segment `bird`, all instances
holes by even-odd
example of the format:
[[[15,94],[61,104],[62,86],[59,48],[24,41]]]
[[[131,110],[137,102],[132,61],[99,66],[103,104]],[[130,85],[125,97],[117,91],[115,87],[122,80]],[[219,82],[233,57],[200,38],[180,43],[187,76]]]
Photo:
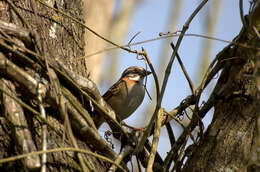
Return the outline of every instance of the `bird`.
[[[141,67],[135,66],[131,66],[124,70],[119,80],[108,89],[102,97],[110,106],[114,111],[115,112],[117,121],[120,122],[125,119],[129,117],[138,108],[142,102],[144,98],[146,89],[144,83],[144,78],[149,75],[151,74],[151,72]],[[96,127],[99,128],[105,121],[105,119],[101,117],[98,117],[100,118],[95,120]]]

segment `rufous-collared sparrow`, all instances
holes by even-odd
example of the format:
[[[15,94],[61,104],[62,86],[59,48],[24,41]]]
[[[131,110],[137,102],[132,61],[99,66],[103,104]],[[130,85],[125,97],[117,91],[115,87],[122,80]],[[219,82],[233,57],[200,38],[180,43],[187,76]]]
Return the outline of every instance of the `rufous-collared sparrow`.
[[[114,111],[115,111],[117,120],[120,122],[130,116],[139,106],[142,102],[144,98],[145,92],[144,79],[147,75],[151,74],[151,72],[146,70],[143,68],[137,66],[133,66],[128,68],[122,73],[122,74],[120,79],[112,86],[109,89],[103,96],[104,100],[109,104]],[[105,120],[104,118],[99,118],[99,119],[95,121],[97,128],[99,128]]]

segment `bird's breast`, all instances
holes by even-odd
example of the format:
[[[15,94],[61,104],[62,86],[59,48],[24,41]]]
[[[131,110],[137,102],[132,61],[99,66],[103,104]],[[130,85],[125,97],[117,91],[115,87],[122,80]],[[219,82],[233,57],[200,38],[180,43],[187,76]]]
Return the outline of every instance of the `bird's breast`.
[[[125,85],[125,89],[127,89],[122,93],[120,98],[116,98],[113,100],[109,102],[109,103],[116,113],[120,121],[125,119],[131,115],[138,107],[142,102],[144,98],[145,92],[144,86],[140,84],[136,84],[136,83],[132,85]],[[135,80],[134,82],[136,82]]]

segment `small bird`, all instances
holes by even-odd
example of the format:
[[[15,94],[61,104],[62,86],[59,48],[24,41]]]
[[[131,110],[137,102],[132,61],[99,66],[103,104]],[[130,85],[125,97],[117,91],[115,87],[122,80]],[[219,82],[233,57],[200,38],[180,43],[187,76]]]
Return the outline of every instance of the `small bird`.
[[[122,74],[120,78],[115,84],[111,86],[107,92],[103,95],[104,100],[109,104],[114,111],[115,111],[117,120],[120,122],[125,119],[129,117],[139,106],[142,102],[144,98],[145,92],[144,79],[147,75],[151,74],[151,72],[146,70],[143,68],[137,66],[133,66],[128,68],[122,73]],[[100,120],[95,120],[95,121],[97,128],[99,128],[105,120],[103,119],[98,119]]]

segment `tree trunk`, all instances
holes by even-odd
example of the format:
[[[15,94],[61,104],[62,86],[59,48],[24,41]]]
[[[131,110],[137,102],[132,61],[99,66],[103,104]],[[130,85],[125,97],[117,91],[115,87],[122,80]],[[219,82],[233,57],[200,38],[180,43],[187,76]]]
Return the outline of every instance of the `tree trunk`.
[[[237,43],[224,51],[218,59],[218,63],[223,63],[223,70],[219,78],[216,86],[211,96],[214,96],[217,101],[214,106],[215,111],[214,112],[213,120],[202,139],[200,141],[198,145],[193,148],[194,152],[191,154],[186,163],[183,170],[189,172],[194,171],[247,171],[248,163],[253,151],[253,146],[256,142],[258,135],[257,131],[259,126],[257,123],[260,113],[259,88],[256,81],[259,79],[258,71],[259,67],[259,50],[260,42],[253,28],[256,28],[258,33],[260,29],[259,25],[260,17],[259,13],[260,9],[259,4],[253,13],[245,18],[245,21],[249,21],[248,27],[244,27],[238,36],[233,41]]]
[[[49,71],[48,66],[54,62],[59,61],[66,65],[71,70],[83,76],[88,77],[88,72],[85,65],[84,54],[85,43],[84,36],[84,28],[70,19],[34,0],[28,0],[24,1],[0,1],[0,20],[8,23],[12,23],[22,28],[26,28],[32,34],[31,36],[35,42],[29,48],[28,45],[23,46],[36,52],[43,56],[48,73]],[[22,109],[19,104],[2,92],[1,92],[0,111],[1,120],[0,129],[0,159],[13,156],[19,154],[28,153],[33,151],[42,150],[42,137],[43,133],[42,124],[30,111]],[[73,146],[72,140],[68,136],[69,129],[64,126],[64,117],[61,117],[57,109],[47,108],[50,106],[46,106],[47,120],[58,132],[64,133],[62,137],[49,128],[47,134],[47,149],[51,149],[55,148]],[[82,167],[79,162],[78,153],[68,152],[65,151],[48,154],[47,159],[47,167],[48,171],[81,171]],[[48,1],[50,7],[63,11],[78,20],[84,23],[83,8],[83,0],[57,0],[53,1]],[[41,168],[40,156],[35,155],[24,160],[12,161],[5,164],[0,164],[0,171],[22,171],[33,170]],[[28,94],[28,89],[21,88],[10,78],[5,78],[11,81],[1,80],[0,84],[2,88],[13,94],[17,94],[21,99],[29,104],[37,103],[34,108],[37,109],[38,103],[32,95]],[[82,154],[89,169],[94,169],[97,171],[104,171],[106,163],[86,154]],[[26,72],[37,78],[37,74],[29,67],[23,66],[24,63],[18,59],[14,62]],[[77,140],[78,147],[83,149],[92,151],[90,145],[84,141]],[[1,51],[5,54],[0,54],[1,58],[10,57],[13,55],[1,46]],[[18,118],[14,119],[15,112],[19,112]],[[23,42],[17,39],[17,43],[23,44]],[[56,98],[59,96],[56,91]]]

